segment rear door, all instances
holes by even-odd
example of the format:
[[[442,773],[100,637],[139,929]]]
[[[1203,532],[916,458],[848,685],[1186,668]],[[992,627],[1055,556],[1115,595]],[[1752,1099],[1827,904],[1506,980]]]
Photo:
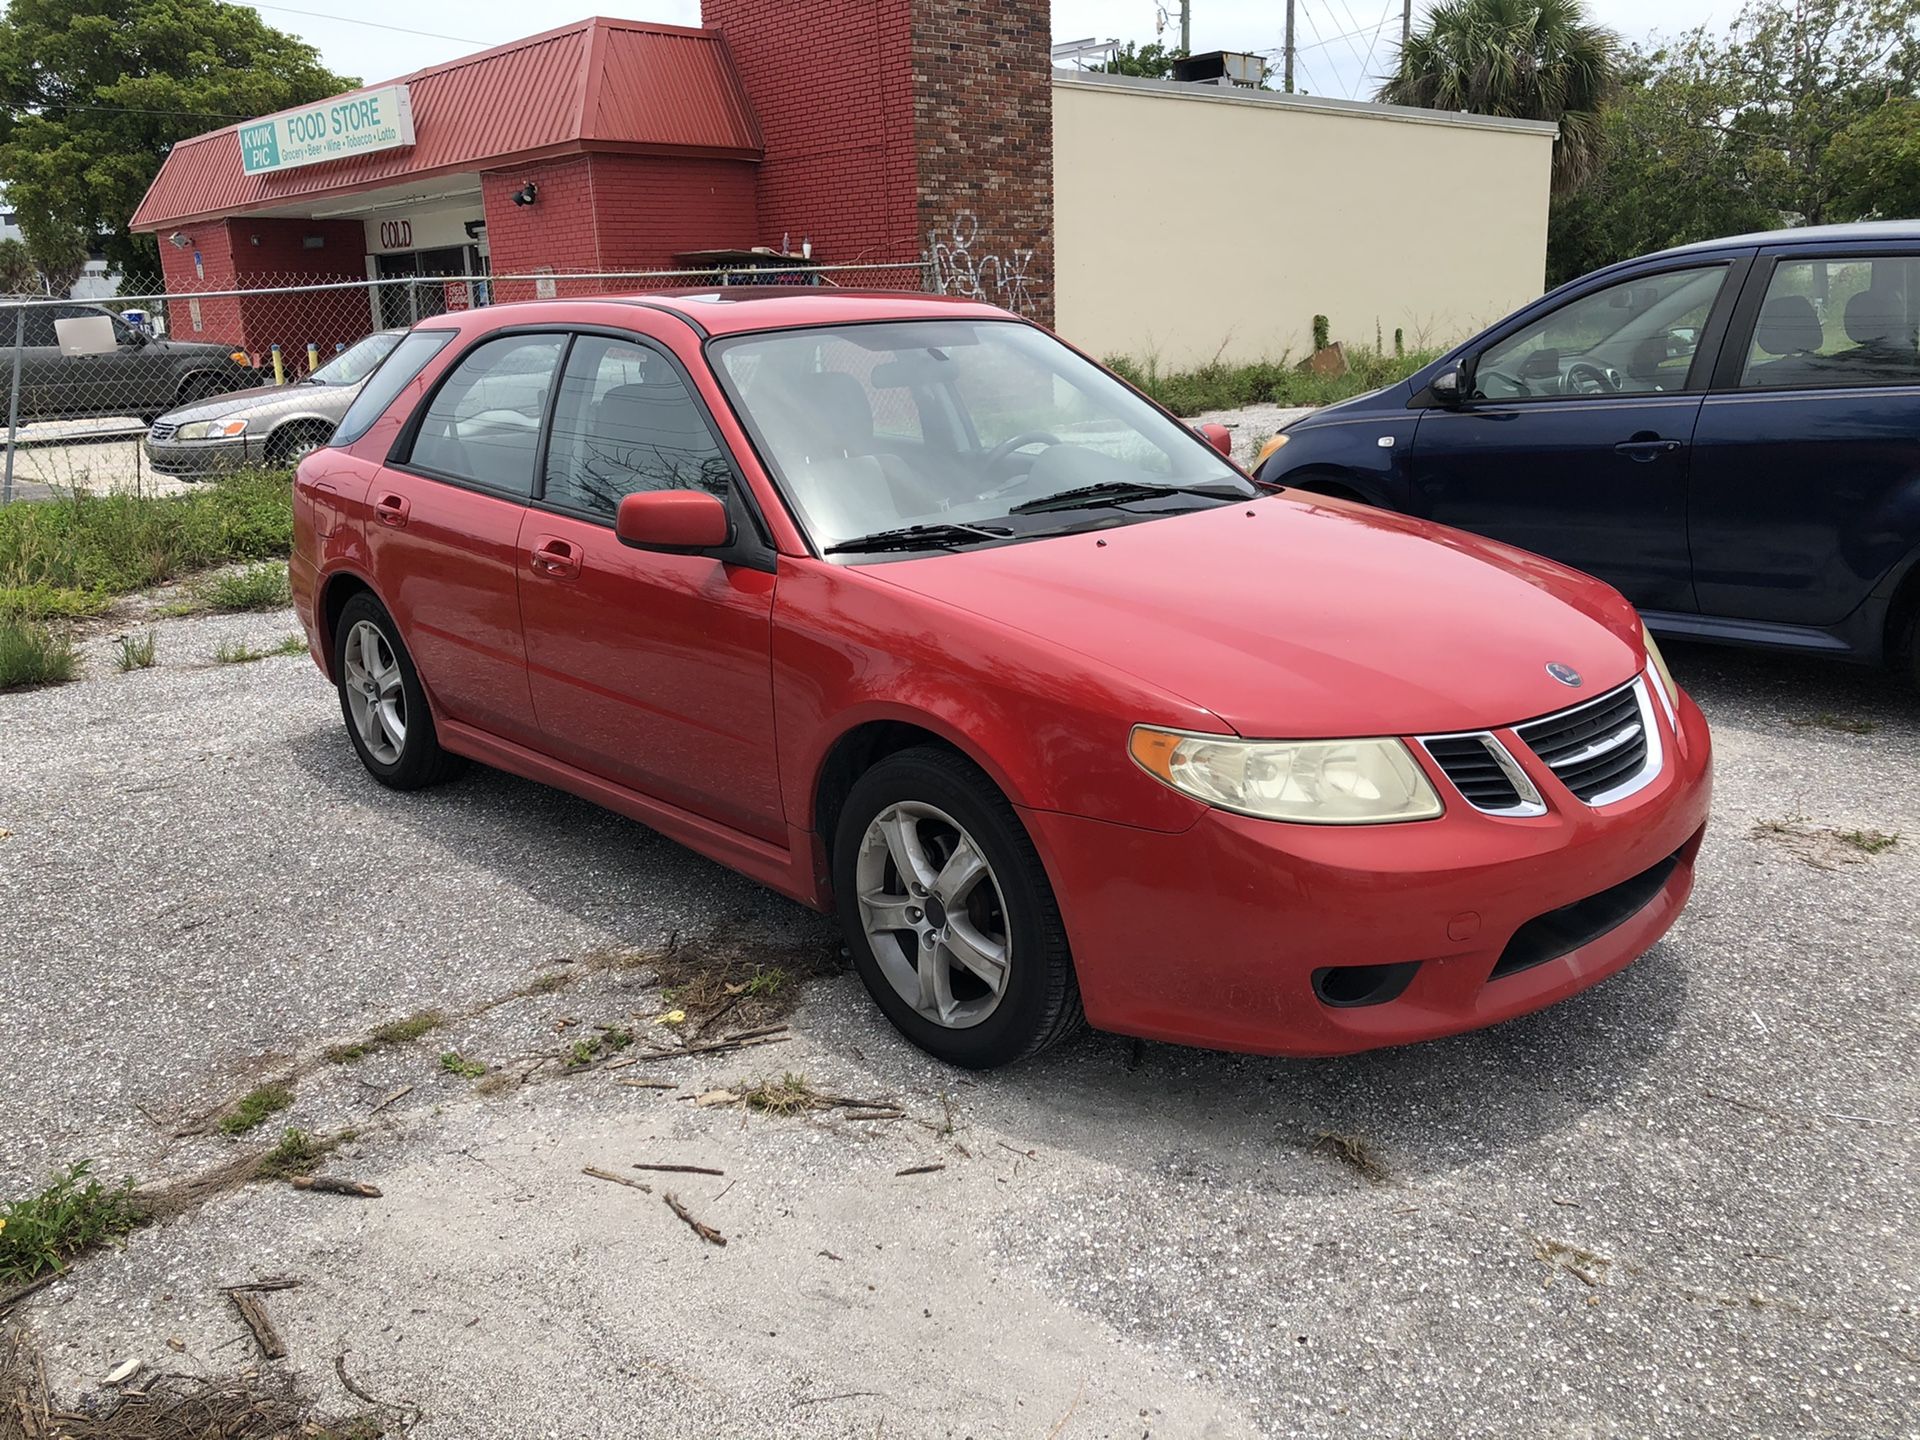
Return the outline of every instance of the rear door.
[[[1641,608],[1687,611],[1695,608],[1687,530],[1687,491],[1691,442],[1703,391],[1745,260],[1717,258],[1664,264],[1598,284],[1494,337],[1471,361],[1473,392],[1467,404],[1423,412],[1408,465],[1413,512],[1543,554],[1609,581]]]
[[[1850,616],[1885,574],[1920,543],[1920,247],[1910,243],[1875,246],[1783,247],[1762,253],[1746,289],[1696,431],[1690,526],[1700,607],[1707,614],[1783,624],[1830,627]]]
[[[686,372],[664,347],[636,334],[582,333],[572,343],[554,409],[541,483],[520,535],[521,603],[533,700],[548,753],[590,772],[757,837],[786,843],[775,753],[770,656],[774,566],[643,551],[621,545],[612,528],[621,497],[640,490],[702,489],[728,500],[742,529],[752,526],[736,472]]]
[[[519,535],[534,482],[541,427],[566,339],[556,332],[495,332],[456,359],[402,435],[369,491],[367,533],[377,588],[392,609],[436,707],[444,715],[520,744],[539,745],[521,632]]]

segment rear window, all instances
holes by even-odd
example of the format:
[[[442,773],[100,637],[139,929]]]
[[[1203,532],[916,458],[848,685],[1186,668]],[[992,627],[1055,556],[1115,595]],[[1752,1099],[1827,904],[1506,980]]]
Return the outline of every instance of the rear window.
[[[349,407],[336,429],[331,443],[336,446],[350,445],[365,434],[399,394],[453,338],[456,332],[446,329],[415,330],[404,337],[375,371]]]

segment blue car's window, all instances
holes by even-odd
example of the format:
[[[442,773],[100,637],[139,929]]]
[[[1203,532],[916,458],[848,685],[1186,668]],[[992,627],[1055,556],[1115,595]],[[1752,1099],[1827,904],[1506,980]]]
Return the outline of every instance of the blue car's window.
[[[1920,384],[1920,257],[1881,256],[1780,261],[1773,271],[1741,376],[1741,386],[1757,388],[1800,388]]]
[[[1725,267],[1716,264],[1635,278],[1590,293],[1565,304],[1490,347],[1477,360],[1474,371],[1475,397],[1490,400],[1671,392],[1684,389],[1701,336],[1725,278]]]

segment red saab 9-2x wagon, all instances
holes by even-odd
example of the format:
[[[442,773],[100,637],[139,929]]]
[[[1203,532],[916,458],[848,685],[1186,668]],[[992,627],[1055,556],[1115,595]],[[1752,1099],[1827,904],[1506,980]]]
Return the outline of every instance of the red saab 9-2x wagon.
[[[402,790],[431,784],[464,756],[589,797],[842,921],[855,964],[878,1005],[915,1042],[948,1062],[987,1067],[1031,1053],[1086,1021],[1128,1035],[1271,1054],[1326,1055],[1440,1036],[1537,1010],[1619,971],[1663,934],[1687,898],[1709,805],[1709,732],[1625,600],[1600,582],[1503,545],[1353,504],[1256,485],[1204,438],[1041,329],[986,305],[929,298],[770,288],[512,305],[426,320],[403,339],[296,481],[295,596],[315,657],[338,688],[350,740],[376,780]]]

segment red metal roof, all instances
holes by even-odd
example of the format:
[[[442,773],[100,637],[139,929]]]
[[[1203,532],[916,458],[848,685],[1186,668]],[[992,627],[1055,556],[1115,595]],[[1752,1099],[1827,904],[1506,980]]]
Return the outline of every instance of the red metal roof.
[[[761,132],[718,32],[597,17],[385,82],[409,85],[416,130],[415,146],[260,175],[244,174],[235,125],[175,144],[133,217],[132,230],[149,231],[209,218],[584,150],[760,159]]]

